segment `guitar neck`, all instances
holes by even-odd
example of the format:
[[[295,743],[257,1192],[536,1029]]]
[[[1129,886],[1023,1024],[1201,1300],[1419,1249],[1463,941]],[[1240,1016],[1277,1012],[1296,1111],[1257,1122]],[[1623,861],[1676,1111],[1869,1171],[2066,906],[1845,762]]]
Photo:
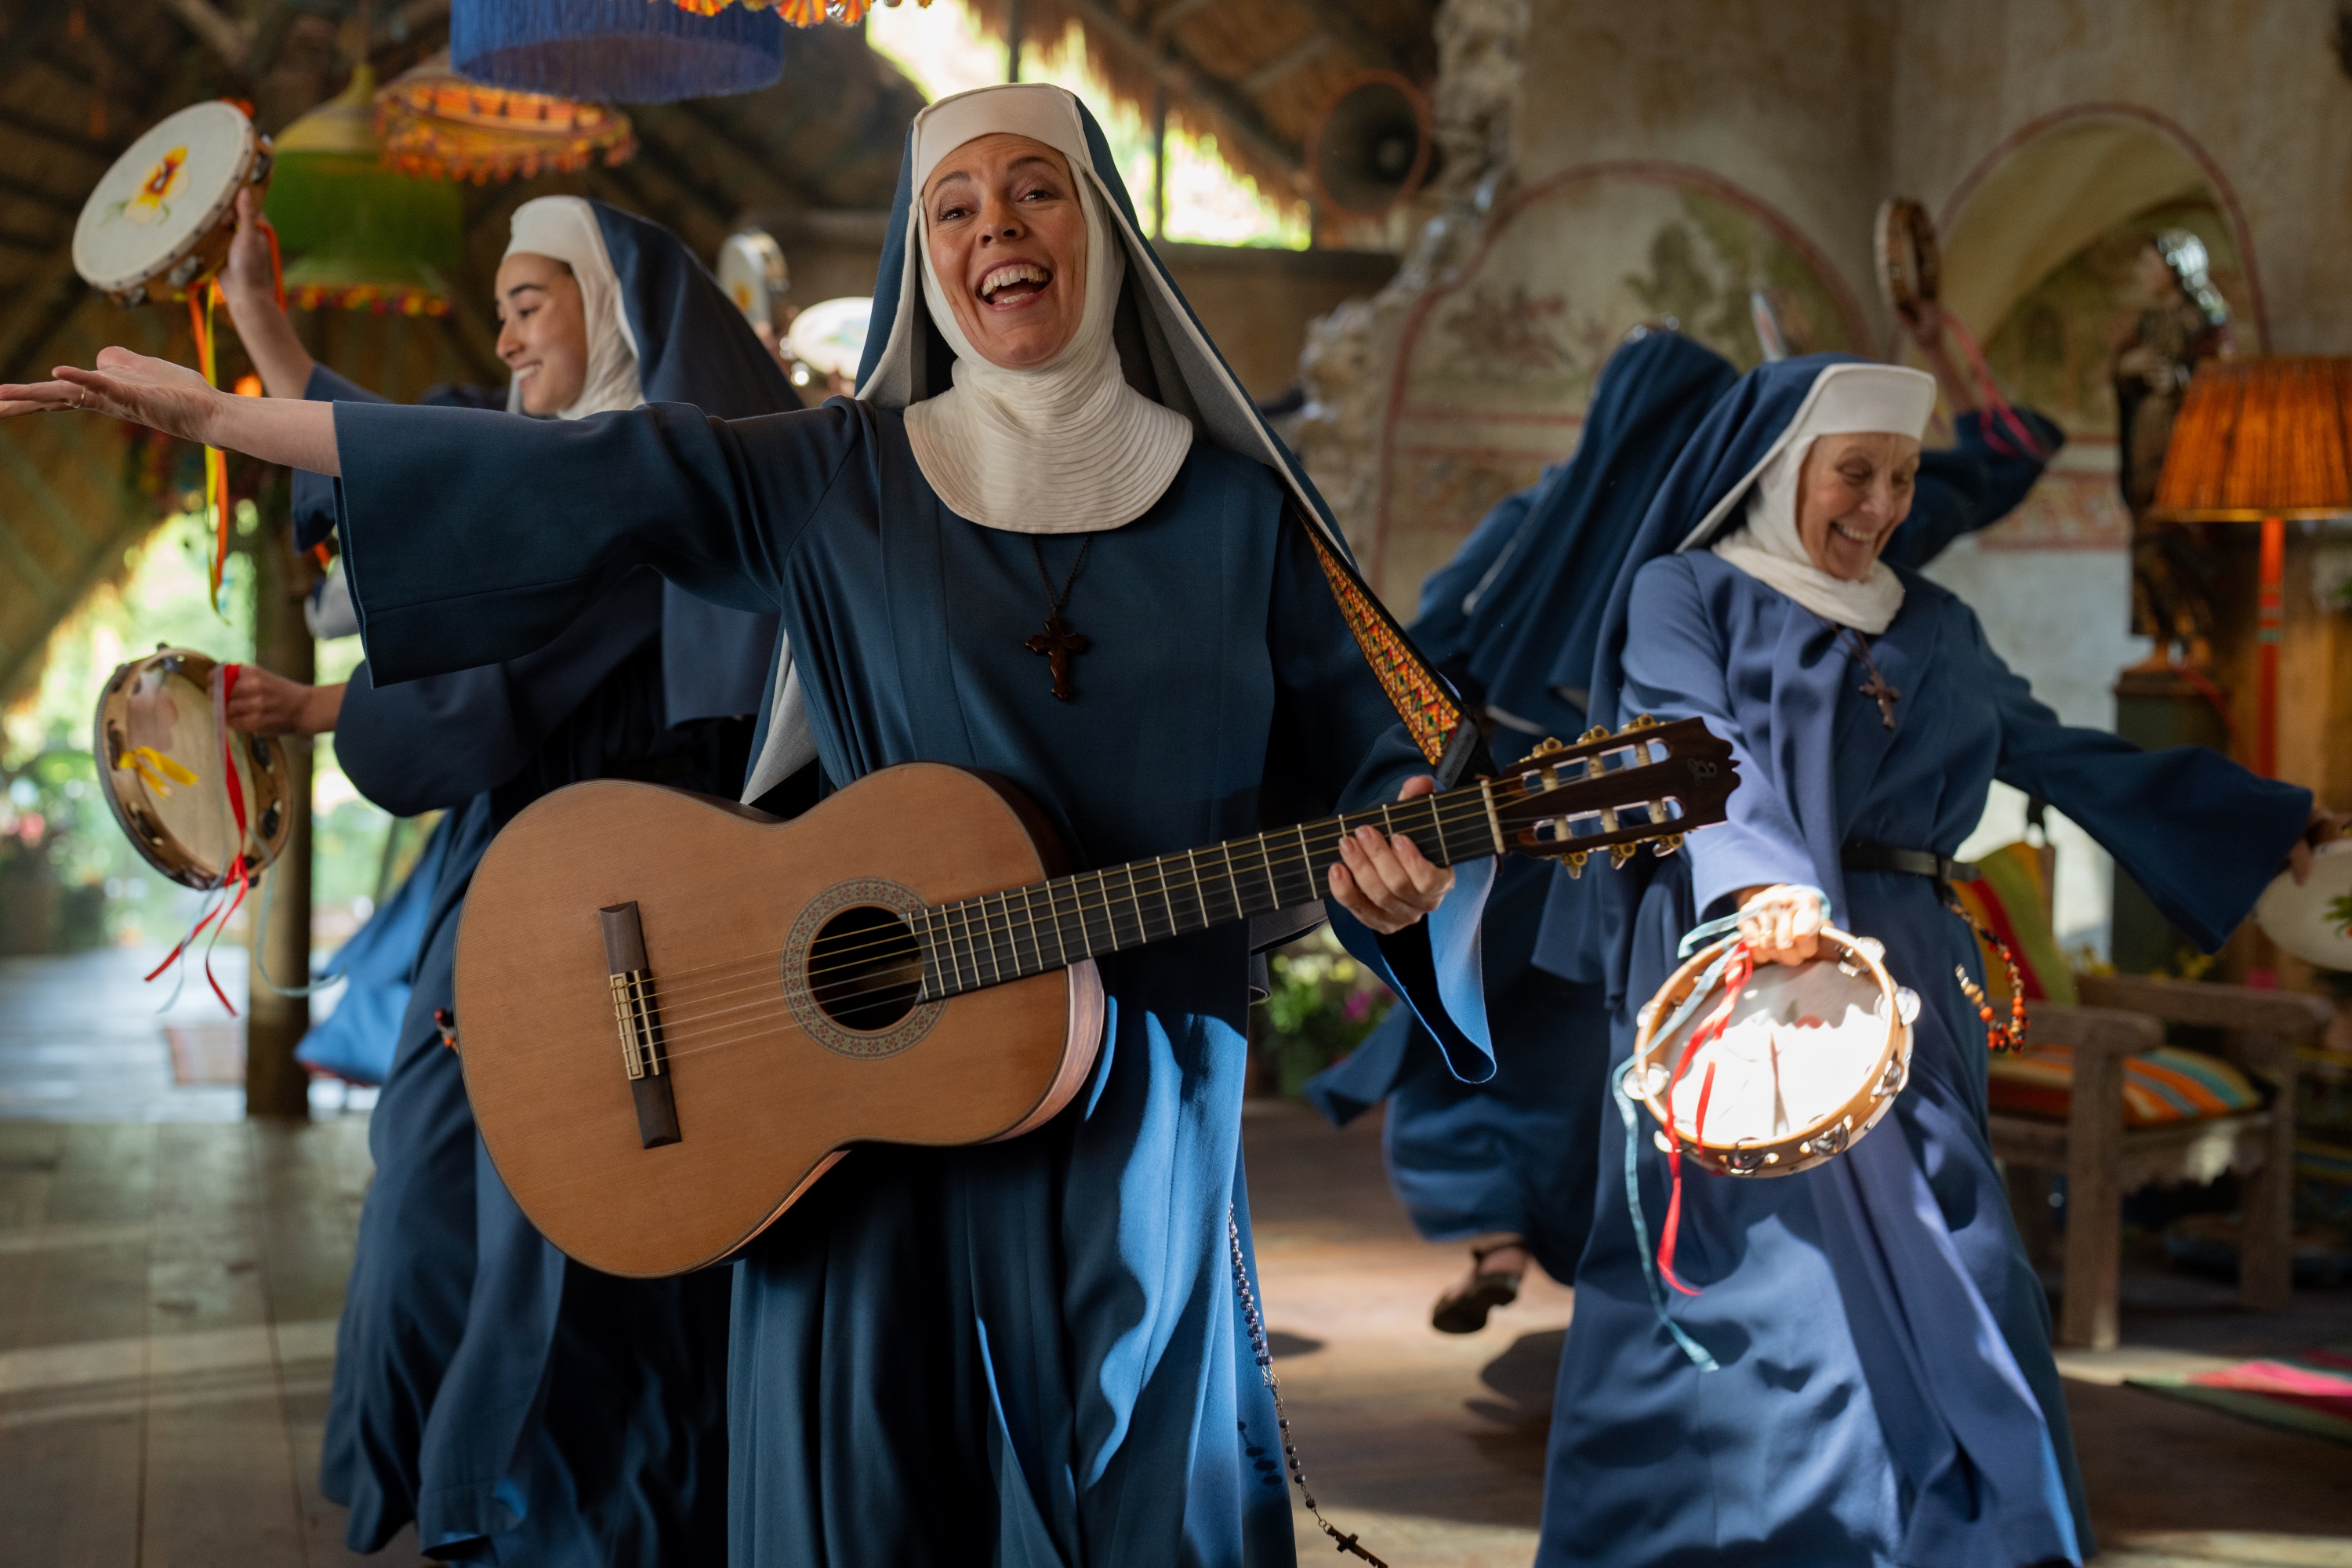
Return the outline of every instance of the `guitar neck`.
[[[1087,959],[1312,902],[1326,895],[1328,868],[1340,862],[1339,841],[1363,826],[1410,838],[1427,859],[1443,868],[1497,855],[1506,846],[1488,784],[1484,783],[1148,859],[1074,874],[921,910],[910,918],[924,953],[923,1000],[933,1000],[1055,970]]]

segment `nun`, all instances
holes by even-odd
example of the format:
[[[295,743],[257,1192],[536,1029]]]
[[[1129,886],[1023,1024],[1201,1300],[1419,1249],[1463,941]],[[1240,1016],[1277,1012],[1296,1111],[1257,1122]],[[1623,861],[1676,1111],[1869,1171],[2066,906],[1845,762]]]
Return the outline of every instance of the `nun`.
[[[1496,1047],[1496,1076],[1483,1084],[1462,1083],[1408,1010],[1393,1012],[1357,1052],[1306,1086],[1310,1099],[1339,1125],[1387,1095],[1382,1149],[1393,1191],[1425,1239],[1467,1241],[1470,1267],[1433,1305],[1432,1325],[1443,1332],[1475,1332],[1517,1296],[1530,1260],[1559,1281],[1570,1280],[1591,1223],[1596,1167],[1592,1132],[1605,1104],[1609,1024],[1601,945],[1580,935],[1603,910],[1596,886],[1609,872],[1575,879],[1528,862],[1502,862],[1485,921],[1484,975]],[[1612,585],[1662,481],[1706,414],[1738,378],[1729,361],[1669,328],[1638,326],[1604,365],[1575,451],[1528,489],[1504,500],[1424,586],[1414,641],[1492,721],[1495,753],[1507,762],[1550,735],[1569,740],[1587,729],[1593,653]],[[1889,563],[1922,567],[1957,538],[1989,526],[2016,510],[2063,439],[2045,416],[2021,408],[1995,426],[1983,409],[1969,405],[1955,418],[1951,446],[1921,454],[1912,506],[1884,550]],[[1560,909],[1549,944],[1536,942],[1551,906]],[[1968,397],[1966,383],[1945,375],[1948,395]]]
[[[1698,717],[1733,745],[1743,777],[1726,822],[1611,884],[1624,918],[1592,922],[1613,1012],[1612,1079],[1631,1057],[1634,1015],[1675,968],[1678,942],[1704,920],[1729,915],[1763,962],[1804,962],[1824,921],[1884,942],[1888,969],[1920,997],[1910,1079],[1886,1124],[1825,1165],[1772,1181],[1685,1174],[1672,1270],[1695,1294],[1667,1293],[1651,1260],[1668,1175],[1625,1099],[1600,1117],[1600,1188],[1555,1397],[1539,1563],[1780,1563],[1959,1567],[2080,1562],[2094,1552],[2040,1285],[2015,1236],[1985,1129],[1988,1031],[1955,974],[1982,979],[1976,939],[1943,900],[1951,855],[1979,818],[1993,778],[2048,800],[2095,836],[2184,932],[2218,948],[2284,861],[2308,865],[2307,834],[2326,828],[2307,790],[2261,778],[2201,747],[2147,752],[2109,733],[2064,727],[2000,661],[1966,605],[1882,553],[1909,509],[1935,384],[1924,373],[1819,354],[1756,370],[1715,407],[1664,482],[1608,598],[1591,672],[1596,719]]]
[[[261,732],[335,732],[339,761],[363,795],[397,816],[443,808],[420,942],[404,969],[410,990],[370,1133],[374,1165],[342,1317],[321,1467],[324,1494],[351,1509],[346,1539],[362,1552],[379,1550],[413,1518],[426,1553],[446,1560],[656,1563],[714,1559],[724,1549],[726,1280],[619,1281],[569,1263],[530,1226],[492,1167],[473,1126],[457,1054],[446,1048],[459,915],[475,865],[499,826],[544,792],[581,778],[634,776],[731,795],[740,787],[772,647],[776,620],[687,597],[645,569],[619,575],[544,646],[494,663],[379,686],[363,662],[346,685],[312,688],[255,670],[238,683],[230,721]],[[739,416],[799,406],[787,381],[709,275],[667,230],[577,197],[545,197],[518,207],[498,282],[501,356],[516,372],[510,390],[436,389],[426,403],[572,421],[643,403],[643,391]],[[271,395],[380,406],[379,397],[310,360],[268,292],[266,253],[247,202],[226,291]],[[298,472],[295,521],[313,542],[333,526],[332,482]]]
[[[639,563],[733,607],[780,611],[793,658],[771,663],[761,768],[807,746],[832,788],[915,759],[987,769],[1010,778],[1054,821],[1078,866],[1098,866],[1256,831],[1269,823],[1427,793],[1432,739],[1402,722],[1341,606],[1369,603],[1327,510],[1223,364],[1140,232],[1098,125],[1066,90],[1024,83],[942,99],[911,126],[856,400],[733,423],[672,404],[542,426],[472,411],[226,399],[178,368],[108,349],[102,370],[0,393],[0,412],[84,405],[211,435],[233,447],[340,477],[340,526],[373,671],[386,683],[518,656],[559,633],[604,584]],[[1239,1136],[1246,1062],[1247,931],[1236,923],[1104,960],[1108,1017],[1098,1059],[1069,1109],[1030,1135],[973,1149],[864,1146],[788,1211],[736,1266],[730,1385],[730,1559],[738,1564],[1289,1563],[1295,1553],[1275,1405],[1251,1348],[1251,1230]],[[1488,1070],[1475,942],[1489,862],[1449,871],[1370,829],[1347,842],[1327,889],[1342,937],[1407,999],[1466,1078]],[[1371,629],[1388,668],[1412,650]]]

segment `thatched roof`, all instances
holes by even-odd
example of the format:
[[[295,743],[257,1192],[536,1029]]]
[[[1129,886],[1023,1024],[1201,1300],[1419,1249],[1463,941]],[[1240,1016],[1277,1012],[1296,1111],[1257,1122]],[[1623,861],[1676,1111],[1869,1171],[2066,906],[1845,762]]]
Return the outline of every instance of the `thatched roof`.
[[[1024,37],[1041,42],[1058,40],[1074,22],[1085,35],[1090,62],[1117,95],[1150,119],[1157,93],[1165,87],[1170,121],[1193,134],[1214,136],[1225,159],[1270,190],[1305,196],[1304,160],[1314,121],[1351,79],[1369,69],[1392,70],[1425,85],[1437,67],[1433,26],[1438,0],[968,0],[984,26],[1002,40],[1017,16]]]

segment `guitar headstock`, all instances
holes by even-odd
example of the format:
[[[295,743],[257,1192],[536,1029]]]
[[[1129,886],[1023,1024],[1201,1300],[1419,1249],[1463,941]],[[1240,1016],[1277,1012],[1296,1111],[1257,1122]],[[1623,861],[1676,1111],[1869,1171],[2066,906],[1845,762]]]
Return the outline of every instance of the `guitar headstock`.
[[[1663,723],[1644,714],[1615,733],[1596,727],[1570,745],[1550,739],[1490,782],[1494,811],[1508,850],[1528,856],[1563,858],[1572,875],[1580,875],[1589,855],[1607,848],[1614,865],[1623,865],[1645,841],[1662,857],[1680,847],[1685,832],[1725,820],[1727,800],[1739,783],[1731,747],[1695,718]]]

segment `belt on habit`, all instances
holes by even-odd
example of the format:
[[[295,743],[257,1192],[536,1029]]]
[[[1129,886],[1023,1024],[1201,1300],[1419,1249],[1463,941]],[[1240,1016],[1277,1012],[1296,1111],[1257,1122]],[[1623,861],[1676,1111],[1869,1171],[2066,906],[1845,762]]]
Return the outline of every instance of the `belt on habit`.
[[[1945,882],[1975,880],[1979,874],[1975,866],[1934,853],[1867,843],[1851,843],[1840,849],[1841,868],[1847,871],[1881,872],[1920,876]]]

